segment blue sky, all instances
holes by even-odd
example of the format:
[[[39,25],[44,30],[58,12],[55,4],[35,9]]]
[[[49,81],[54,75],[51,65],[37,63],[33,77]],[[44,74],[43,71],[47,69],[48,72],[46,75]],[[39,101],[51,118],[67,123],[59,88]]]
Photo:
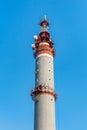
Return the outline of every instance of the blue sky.
[[[83,130],[83,129],[87,130],[87,1],[85,0],[43,0],[45,1],[37,0],[12,0],[5,1],[7,0],[1,0],[0,3],[0,130],[33,130],[34,122],[33,123],[34,113],[34,103],[31,99],[30,95],[30,91],[34,88],[34,74],[35,60],[33,57],[33,52],[31,48],[31,44],[34,43],[33,36],[35,34],[39,34],[40,28],[38,25],[41,19],[43,19],[44,14],[46,14],[51,26],[50,27],[50,32],[53,40],[55,44],[56,52],[56,56],[54,60],[55,64],[55,89],[59,96],[58,100],[56,102],[56,122],[57,130]]]

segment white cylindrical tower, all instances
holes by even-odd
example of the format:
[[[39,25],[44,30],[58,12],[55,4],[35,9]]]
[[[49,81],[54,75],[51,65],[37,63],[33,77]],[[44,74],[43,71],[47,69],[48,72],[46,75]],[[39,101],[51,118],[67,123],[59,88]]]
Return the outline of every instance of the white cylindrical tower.
[[[35,102],[35,108],[34,126],[34,130],[56,130],[55,123],[55,101],[57,97],[56,93],[54,91],[54,70],[53,59],[55,54],[54,45],[50,36],[50,33],[48,31],[49,23],[46,19],[46,16],[42,22],[40,22],[41,29],[42,27],[40,34],[39,32],[39,36],[34,36],[36,43],[32,45],[32,47],[34,51],[34,56],[36,60],[35,71],[35,87],[31,94],[32,97]]]

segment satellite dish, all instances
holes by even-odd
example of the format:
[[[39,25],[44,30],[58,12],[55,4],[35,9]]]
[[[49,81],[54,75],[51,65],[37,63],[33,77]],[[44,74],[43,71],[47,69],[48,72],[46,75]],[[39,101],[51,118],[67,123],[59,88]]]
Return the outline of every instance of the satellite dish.
[[[34,51],[35,47],[35,44],[32,44],[32,48]]]
[[[34,35],[34,40],[37,40],[38,38],[38,36],[36,35]]]

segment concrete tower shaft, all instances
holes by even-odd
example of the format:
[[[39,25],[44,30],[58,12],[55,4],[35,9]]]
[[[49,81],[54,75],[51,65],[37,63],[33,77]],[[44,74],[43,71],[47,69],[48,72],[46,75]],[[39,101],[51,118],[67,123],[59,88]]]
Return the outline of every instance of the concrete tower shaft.
[[[38,85],[46,86],[52,89],[54,89],[54,77],[53,62],[53,57],[48,54],[44,54],[46,53],[42,54],[41,54],[36,57],[36,69],[35,67],[36,72],[34,73],[36,73],[35,78],[35,86],[40,86]]]
[[[41,29],[41,33],[40,31],[39,36],[34,36],[35,41],[36,43],[32,45],[32,47],[34,51],[34,56],[36,61],[35,66],[35,88],[31,93],[31,95],[32,97],[35,102],[35,111],[34,130],[56,130],[55,127],[55,101],[57,97],[57,96],[54,90],[54,64],[53,59],[55,55],[55,52],[54,45],[50,36],[50,33],[48,31],[49,22],[46,20],[46,16],[43,21],[40,22]]]

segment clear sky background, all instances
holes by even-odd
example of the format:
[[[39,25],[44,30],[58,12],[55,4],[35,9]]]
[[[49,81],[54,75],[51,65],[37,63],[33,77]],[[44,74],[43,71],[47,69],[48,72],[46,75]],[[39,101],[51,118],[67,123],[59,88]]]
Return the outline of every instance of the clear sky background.
[[[39,23],[41,19],[43,19],[44,14],[46,14],[51,26],[50,27],[50,32],[53,40],[55,44],[56,52],[56,56],[54,61],[55,63],[55,89],[59,96],[58,100],[56,102],[56,122],[57,130],[87,130],[87,0],[42,0],[44,1],[38,0],[0,0],[0,130],[33,130],[34,122],[34,103],[30,96],[30,92],[34,87],[34,76],[35,60],[33,57],[33,52],[31,48],[31,44],[34,43],[33,36],[34,34],[38,34],[40,30]]]

